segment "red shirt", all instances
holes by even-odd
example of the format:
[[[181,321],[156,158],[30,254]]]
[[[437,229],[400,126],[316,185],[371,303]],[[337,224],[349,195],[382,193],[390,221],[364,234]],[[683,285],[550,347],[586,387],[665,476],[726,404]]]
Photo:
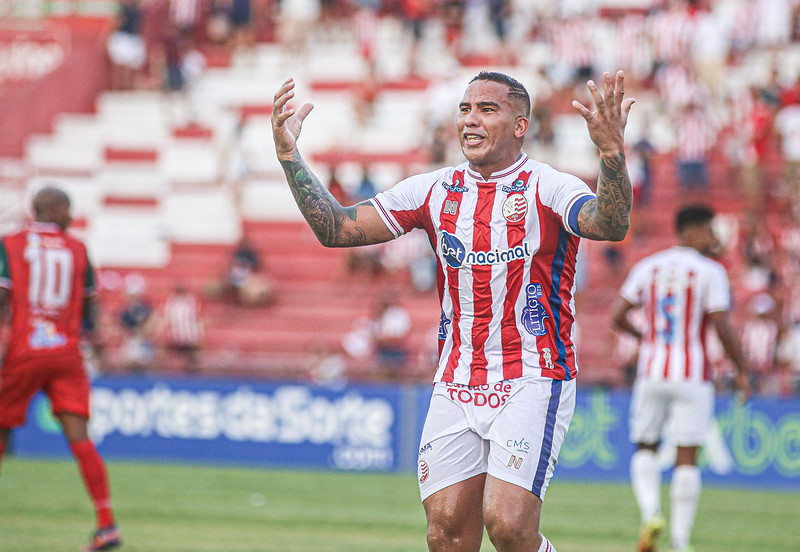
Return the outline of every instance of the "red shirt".
[[[44,354],[48,355],[78,352],[81,332],[85,297],[93,292],[94,277],[84,243],[65,233],[55,224],[33,223],[23,230],[0,239],[0,286],[11,290],[11,336],[5,362],[11,362],[15,359]]]

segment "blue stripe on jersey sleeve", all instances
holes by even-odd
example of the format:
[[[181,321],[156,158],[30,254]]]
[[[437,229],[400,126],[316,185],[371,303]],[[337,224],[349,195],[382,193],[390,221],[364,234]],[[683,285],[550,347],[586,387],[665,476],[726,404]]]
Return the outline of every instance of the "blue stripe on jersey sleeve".
[[[597,197],[594,195],[584,195],[576,200],[573,204],[568,214],[568,219],[567,223],[570,229],[578,236],[583,237],[578,227],[578,215],[581,208],[586,202]]]

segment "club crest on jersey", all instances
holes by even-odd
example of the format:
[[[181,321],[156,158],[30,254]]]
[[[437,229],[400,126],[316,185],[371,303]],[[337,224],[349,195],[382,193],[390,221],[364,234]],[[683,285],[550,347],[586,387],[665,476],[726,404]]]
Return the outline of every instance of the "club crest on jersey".
[[[441,314],[438,332],[438,340],[443,341],[447,339],[448,331],[448,327],[451,323],[450,319],[446,317],[444,311],[442,311]]]
[[[498,264],[505,264],[515,260],[530,258],[532,255],[528,243],[506,249],[495,248],[489,251],[467,251],[465,246],[456,236],[445,231],[442,234],[440,247],[443,259],[451,268],[462,268],[466,266],[486,266]]]
[[[547,334],[547,329],[544,322],[549,316],[539,299],[543,294],[542,284],[538,283],[530,283],[525,287],[526,297],[526,305],[523,309],[521,317],[521,322],[526,331],[532,335],[537,336],[543,336]]]
[[[527,191],[528,187],[528,181],[521,179],[517,179],[509,186],[503,186],[502,190],[507,193],[518,193]]]
[[[528,204],[524,195],[519,193],[515,193],[508,196],[502,207],[502,214],[506,220],[513,223],[518,222],[524,218],[528,211]]]
[[[468,191],[467,187],[463,185],[461,178],[454,178],[453,182],[443,181],[442,186],[446,189],[451,192],[458,193],[463,193]]]
[[[40,235],[33,232],[31,232],[26,235],[27,241],[27,246],[30,247],[36,248],[40,247],[42,243],[42,239]]]

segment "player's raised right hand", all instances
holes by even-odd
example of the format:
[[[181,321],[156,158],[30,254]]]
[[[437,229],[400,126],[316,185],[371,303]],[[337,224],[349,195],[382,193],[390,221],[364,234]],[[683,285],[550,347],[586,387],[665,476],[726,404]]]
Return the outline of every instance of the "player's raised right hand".
[[[295,84],[293,78],[289,78],[274,95],[271,122],[278,161],[289,161],[293,159],[303,122],[313,108],[313,104],[305,103],[296,111],[288,106],[288,102],[294,97],[294,90]]]

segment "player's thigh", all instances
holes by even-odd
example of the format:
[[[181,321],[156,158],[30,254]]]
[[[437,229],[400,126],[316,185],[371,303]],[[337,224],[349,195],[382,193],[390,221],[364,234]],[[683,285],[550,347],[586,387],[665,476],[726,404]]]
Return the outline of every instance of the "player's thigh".
[[[712,382],[694,383],[685,382],[679,385],[675,391],[675,397],[672,404],[671,436],[675,444],[680,447],[698,447],[704,444],[709,433],[713,419],[714,403],[714,390]]]
[[[53,363],[47,383],[44,389],[51,402],[52,410],[55,415],[64,414],[72,414],[87,419],[89,415],[90,384],[85,369],[82,357],[78,354],[72,355],[65,354]]]
[[[421,438],[418,460],[418,476],[421,499],[425,501],[430,496],[452,485],[486,472],[488,445],[482,438],[471,429],[463,408],[436,390],[432,397]]]
[[[491,535],[502,531],[511,533],[529,541],[535,538],[539,532],[542,500],[527,489],[488,475],[485,487],[483,509],[483,519]]]
[[[519,383],[520,389],[514,390],[489,430],[490,448],[488,462],[488,474],[493,477],[518,486],[543,499],[557,462],[558,456],[574,412],[576,388],[574,380],[568,381],[553,380],[548,378],[527,378]]]
[[[486,474],[482,473],[447,486],[429,496],[423,502],[427,523],[427,538],[431,550],[447,550],[455,541],[461,544],[460,550],[466,552],[479,550],[484,528],[482,510]]]
[[[664,388],[664,382],[652,382],[644,380],[637,380],[634,384],[631,401],[629,421],[629,433],[630,441],[636,443],[655,444],[662,440],[664,428],[669,414],[671,398]]]

